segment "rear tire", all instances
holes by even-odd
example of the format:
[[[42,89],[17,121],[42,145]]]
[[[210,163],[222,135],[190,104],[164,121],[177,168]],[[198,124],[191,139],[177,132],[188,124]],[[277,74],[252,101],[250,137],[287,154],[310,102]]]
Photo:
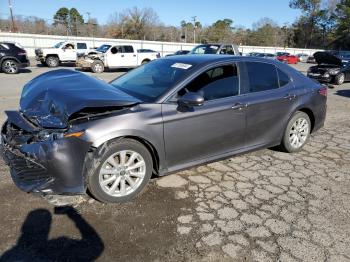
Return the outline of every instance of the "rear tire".
[[[102,61],[94,61],[91,66],[91,71],[94,73],[103,73],[105,68],[104,69],[104,65]]]
[[[48,56],[45,61],[45,62],[47,66],[52,68],[54,67],[58,67],[59,65],[59,58],[55,56]]]
[[[345,75],[342,73],[338,74],[334,79],[334,81],[336,85],[340,85],[344,83],[345,81]]]
[[[11,59],[7,59],[3,61],[1,68],[4,73],[9,74],[17,74],[19,72],[19,68],[18,64],[15,60]]]
[[[141,64],[142,65],[146,64],[150,62],[150,60],[146,59],[147,60],[143,60]]]
[[[152,174],[153,166],[152,158],[150,152],[140,143],[131,139],[121,139],[104,145],[98,148],[92,160],[92,167],[88,169],[87,185],[90,192],[97,200],[106,203],[118,203],[130,201],[144,189],[148,182]]]
[[[304,146],[307,142],[309,138],[311,130],[311,122],[309,117],[305,112],[297,111],[289,121],[283,136],[281,147],[285,152],[292,153],[300,151]]]

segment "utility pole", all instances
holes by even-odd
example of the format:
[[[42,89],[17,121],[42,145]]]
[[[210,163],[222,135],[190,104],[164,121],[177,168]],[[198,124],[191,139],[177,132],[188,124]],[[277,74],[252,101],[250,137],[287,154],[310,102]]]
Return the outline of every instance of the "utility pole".
[[[14,19],[13,13],[11,0],[8,0],[8,3],[10,11],[11,18],[12,24],[12,32],[17,32],[17,30]]]
[[[194,43],[196,43],[196,20],[197,16],[193,16],[192,18],[194,29],[193,34],[193,39],[194,37],[193,42]]]

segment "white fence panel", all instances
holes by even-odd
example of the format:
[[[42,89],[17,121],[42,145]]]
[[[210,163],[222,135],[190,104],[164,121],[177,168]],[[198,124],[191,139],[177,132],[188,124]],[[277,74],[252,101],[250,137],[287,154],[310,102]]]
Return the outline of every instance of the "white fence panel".
[[[61,41],[84,41],[89,43],[91,47],[97,47],[103,44],[132,44],[138,49],[143,48],[148,49],[152,49],[160,53],[164,56],[179,50],[191,50],[196,44],[187,43],[171,42],[150,41],[134,40],[116,39],[100,38],[78,37],[66,36],[44,35],[28,34],[14,33],[0,32],[0,41],[10,41],[17,42],[25,47],[30,57],[35,56],[34,50],[37,48],[51,47]],[[239,49],[244,55],[251,52],[263,52],[267,53],[286,52],[293,54],[304,53],[310,55],[317,51],[321,51],[323,50],[311,49],[285,48],[281,47],[245,46],[240,46]]]

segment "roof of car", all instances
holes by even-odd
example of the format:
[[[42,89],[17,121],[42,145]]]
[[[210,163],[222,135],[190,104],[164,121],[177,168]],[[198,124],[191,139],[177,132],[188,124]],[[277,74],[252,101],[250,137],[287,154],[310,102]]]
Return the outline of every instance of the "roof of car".
[[[178,62],[179,63],[184,63],[200,65],[212,64],[212,63],[228,61],[249,61],[264,62],[275,63],[275,61],[257,57],[244,56],[222,55],[211,54],[207,55],[205,54],[201,55],[197,54],[199,55],[188,55],[172,56],[161,58],[174,61],[174,63]]]

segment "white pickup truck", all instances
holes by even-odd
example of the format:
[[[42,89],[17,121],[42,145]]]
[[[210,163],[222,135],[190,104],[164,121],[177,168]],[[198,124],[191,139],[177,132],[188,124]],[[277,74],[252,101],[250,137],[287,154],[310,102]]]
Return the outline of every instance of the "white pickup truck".
[[[35,50],[36,60],[41,62],[44,65],[50,67],[57,67],[61,63],[75,63],[78,56],[87,54],[90,50],[89,46],[87,42],[81,42],[63,41],[65,42],[60,42],[50,48],[40,48]]]
[[[160,58],[160,54],[156,52],[150,50],[150,52],[139,52],[131,45],[114,45],[104,44],[95,50],[91,52],[86,56],[82,57],[77,60],[76,66],[84,70],[90,70],[95,73],[102,73],[107,68],[133,68],[138,66],[149,62],[155,59]]]

